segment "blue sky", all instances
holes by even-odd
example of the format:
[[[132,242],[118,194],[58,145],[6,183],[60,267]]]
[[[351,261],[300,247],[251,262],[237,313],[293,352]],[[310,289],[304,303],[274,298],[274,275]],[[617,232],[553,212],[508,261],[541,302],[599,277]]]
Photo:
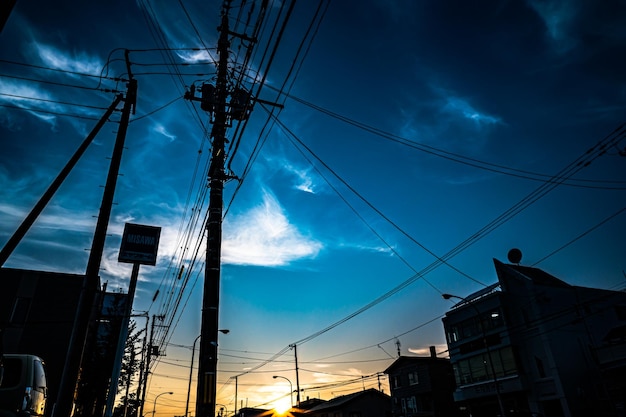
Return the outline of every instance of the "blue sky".
[[[613,131],[624,123],[626,84],[624,8],[620,1],[366,1],[360,2],[298,2],[287,20],[288,2],[270,1],[264,27],[245,73],[246,87],[265,81],[258,98],[284,104],[275,121],[263,106],[256,105],[247,125],[229,129],[231,144],[242,131],[237,149],[228,148],[234,180],[225,183],[220,322],[231,333],[220,336],[218,400],[233,411],[236,374],[239,400],[252,407],[282,398],[286,381],[270,377],[281,374],[295,383],[292,343],[296,343],[304,396],[327,398],[361,388],[361,383],[330,388],[325,385],[382,372],[394,359],[399,341],[402,354],[425,354],[432,344],[445,356],[445,341],[440,318],[450,306],[440,293],[467,295],[496,281],[492,258],[505,261],[509,248],[521,248],[524,265],[535,265],[574,285],[624,289],[626,213],[625,140]],[[127,288],[131,266],[116,262],[121,234],[126,221],[162,227],[158,265],[142,267],[134,309],[167,316],[170,331],[159,333],[167,350],[154,372],[148,400],[164,390],[176,393],[159,399],[163,406],[184,408],[191,343],[199,332],[204,250],[198,238],[206,211],[206,168],[210,151],[208,114],[182,97],[193,83],[214,82],[220,3],[183,0],[168,5],[152,1],[81,2],[66,0],[52,7],[45,1],[18,2],[1,35],[0,61],[0,246],[5,243],[115,97],[111,90],[124,92],[124,48],[128,50],[138,88],[137,110],[131,119],[103,262],[102,280],[114,291]],[[107,123],[78,165],[5,266],[72,273],[84,273],[117,124],[117,114]],[[231,29],[242,31],[252,3],[251,23],[257,22],[260,2],[232,2]],[[271,28],[286,23],[283,35],[268,68]],[[237,73],[246,49],[233,38],[231,61]],[[605,143],[603,154],[594,146]]]

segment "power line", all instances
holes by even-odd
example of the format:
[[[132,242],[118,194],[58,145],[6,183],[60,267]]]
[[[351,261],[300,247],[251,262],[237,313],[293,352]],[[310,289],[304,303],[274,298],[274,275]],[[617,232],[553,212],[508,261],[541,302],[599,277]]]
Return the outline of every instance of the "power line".
[[[92,117],[76,114],[72,114],[59,112],[37,108],[31,108],[22,106],[18,106],[6,104],[0,104],[0,107],[10,108],[14,109],[23,110],[35,113],[39,113],[50,114],[57,116],[69,117],[87,120],[100,120],[96,117]]]
[[[551,181],[558,181],[562,179],[548,174],[537,173],[531,171],[518,169],[473,158],[414,141],[352,119],[299,98],[290,94],[286,94],[289,98],[312,109],[365,131],[389,140],[421,151],[435,156],[473,167],[488,171],[525,179],[542,182]],[[568,178],[562,185],[584,188],[611,189],[615,189],[619,190],[626,189],[625,187],[594,185],[585,185],[586,183],[597,184],[626,184],[626,181],[606,180],[596,180]],[[275,87],[268,86],[268,88],[278,91]]]
[[[77,75],[79,76],[96,78],[100,80],[106,79],[118,82],[127,82],[128,80],[122,78],[116,77],[109,77],[101,74],[99,75],[57,68],[48,67],[25,63],[1,59],[0,58],[0,63],[2,63],[31,68],[43,70],[48,71],[57,72],[70,75]]]
[[[87,105],[85,104],[72,103],[63,101],[49,99],[45,99],[36,97],[32,97],[20,95],[11,94],[7,93],[0,93],[1,96],[3,96],[20,99],[25,100],[37,101],[49,103],[80,107],[92,109],[102,110],[106,110],[107,107]]]
[[[534,266],[540,263],[569,246],[590,233],[606,223],[616,217],[623,212],[626,211],[626,207],[623,207],[616,212],[605,218],[601,221],[577,236],[565,244],[551,252],[547,255],[532,264],[531,266]]]
[[[624,133],[624,124],[620,126],[581,155],[555,175],[552,181],[548,181],[525,197],[508,210],[465,240],[436,261],[432,263],[421,271],[394,288],[353,313],[314,333],[292,344],[301,345],[333,329],[383,301],[411,284],[418,279],[435,269],[442,264],[442,260],[450,259],[501,225],[548,193],[562,182],[586,167],[605,153],[606,148],[621,140]],[[271,362],[271,359],[253,369],[257,369]],[[276,357],[285,353],[290,347],[286,347]]]
[[[74,88],[87,90],[94,91],[98,91],[110,93],[120,93],[121,91],[114,89],[108,89],[96,87],[91,87],[80,85],[71,84],[42,79],[38,79],[20,76],[4,74],[0,74],[0,77],[10,78],[17,79],[24,81],[36,82],[38,83],[54,85],[70,88]]]

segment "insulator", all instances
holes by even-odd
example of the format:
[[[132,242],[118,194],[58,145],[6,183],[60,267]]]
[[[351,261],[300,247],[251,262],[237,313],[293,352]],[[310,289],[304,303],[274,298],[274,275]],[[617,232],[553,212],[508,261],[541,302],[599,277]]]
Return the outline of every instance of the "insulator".
[[[216,88],[211,84],[203,84],[201,88],[201,109],[208,112],[213,112],[214,110],[216,97],[215,96],[215,92]]]
[[[185,92],[184,97],[186,99],[191,100],[195,98],[195,85],[193,84],[190,86],[190,90]]]
[[[231,94],[230,106],[230,110],[231,118],[237,120],[243,120],[247,118],[249,114],[250,110],[250,93],[244,89],[236,88]]]

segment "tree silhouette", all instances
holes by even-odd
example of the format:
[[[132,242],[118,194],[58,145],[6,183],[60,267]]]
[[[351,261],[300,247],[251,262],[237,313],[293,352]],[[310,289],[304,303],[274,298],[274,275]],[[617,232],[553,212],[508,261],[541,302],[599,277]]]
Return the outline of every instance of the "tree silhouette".
[[[130,388],[133,384],[133,380],[135,376],[139,371],[141,363],[137,356],[137,350],[142,351],[140,340],[146,329],[136,330],[137,325],[135,321],[131,320],[129,324],[128,337],[125,344],[125,348],[121,366],[118,384],[118,392],[123,394],[113,411],[113,417],[136,417],[139,409],[139,402],[136,392],[131,392]]]

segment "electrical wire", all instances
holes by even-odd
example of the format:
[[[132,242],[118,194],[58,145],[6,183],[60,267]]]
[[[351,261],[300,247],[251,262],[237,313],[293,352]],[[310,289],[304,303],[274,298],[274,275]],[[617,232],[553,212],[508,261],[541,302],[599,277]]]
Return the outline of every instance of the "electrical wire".
[[[406,138],[394,134],[352,119],[309,102],[287,93],[288,98],[289,98],[312,109],[365,131],[399,144],[416,149],[428,154],[476,168],[505,175],[541,182],[550,181],[559,181],[560,179],[548,174],[539,173],[526,170],[516,169],[511,167],[480,160],[459,154],[447,151]],[[596,180],[567,178],[562,185],[584,188],[611,189],[621,190],[626,188],[626,187],[594,185],[585,185],[586,183],[605,184],[626,184],[626,181],[606,180]],[[276,87],[268,86],[269,89],[279,91]]]
[[[59,112],[37,108],[31,108],[23,106],[19,106],[6,104],[0,104],[0,107],[23,110],[28,111],[34,113],[40,113],[49,114],[57,116],[67,117],[88,120],[99,120],[99,117],[92,117],[76,114],[71,114]]]
[[[118,82],[123,81],[128,81],[121,78],[115,77],[109,77],[101,74],[99,75],[81,72],[62,69],[58,68],[54,68],[25,63],[15,61],[0,59],[0,63],[10,64],[12,65],[25,67],[54,72],[58,72],[63,74],[74,75],[85,77],[90,77],[100,79],[100,83],[104,79],[110,80]]]
[[[623,124],[593,146],[556,174],[552,181],[548,181],[521,200],[511,208],[454,248],[439,259],[448,260],[459,253],[514,216],[545,195],[565,180],[591,164],[596,159],[605,154],[605,149],[622,140],[625,125]],[[290,345],[301,345],[329,331],[346,322],[359,314],[383,301],[392,294],[398,292],[419,279],[421,275],[414,275],[390,291],[379,297],[360,309],[324,328]],[[443,263],[438,259],[422,270],[420,274],[425,275],[439,266]],[[271,362],[271,359],[258,365],[255,370]],[[276,357],[287,351],[288,347],[282,350]]]

